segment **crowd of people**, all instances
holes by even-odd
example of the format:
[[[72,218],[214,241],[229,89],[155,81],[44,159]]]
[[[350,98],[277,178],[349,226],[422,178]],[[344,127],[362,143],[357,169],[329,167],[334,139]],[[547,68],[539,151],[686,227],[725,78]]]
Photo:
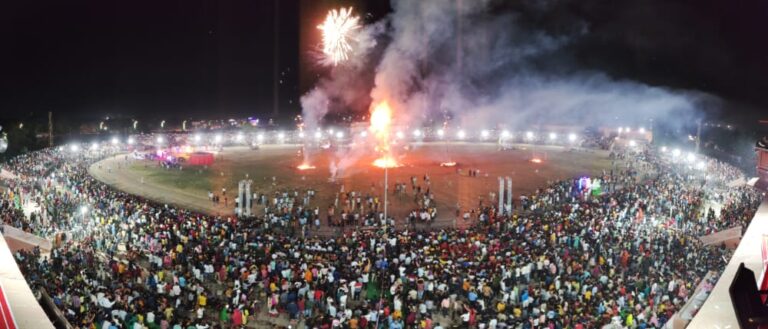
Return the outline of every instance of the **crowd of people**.
[[[319,209],[311,206],[313,191],[257,196],[257,204],[267,207],[263,216],[240,218],[204,215],[120,192],[90,177],[87,167],[109,153],[106,149],[80,156],[49,149],[12,159],[2,167],[15,175],[3,196],[1,214],[3,222],[56,240],[51,254],[19,251],[15,256],[31,288],[47,292],[72,325],[81,328],[230,328],[272,326],[276,323],[311,328],[593,328],[609,324],[630,328],[659,328],[685,303],[706,273],[722,271],[729,254],[723,246],[703,247],[697,237],[740,224],[746,228],[763,196],[749,188],[728,188],[728,182],[738,176],[730,166],[711,160],[705,172],[652,151],[616,151],[629,165],[598,178],[613,185],[599,194],[580,188],[576,180],[557,181],[522,199],[514,213],[502,216],[492,204],[473,210],[481,220],[466,229],[400,230],[389,224],[332,237],[285,231],[292,217],[309,224],[320,218]],[[343,215],[360,211],[383,220],[375,201],[361,195],[341,191],[337,207]],[[20,209],[29,202],[41,207],[27,216]]]

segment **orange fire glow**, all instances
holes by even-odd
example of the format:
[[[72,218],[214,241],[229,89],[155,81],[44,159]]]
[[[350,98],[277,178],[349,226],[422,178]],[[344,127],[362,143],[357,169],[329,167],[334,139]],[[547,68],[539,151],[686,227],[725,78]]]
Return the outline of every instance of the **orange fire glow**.
[[[457,163],[453,161],[449,161],[451,162],[444,162],[439,165],[442,167],[453,167],[457,165]]]
[[[395,159],[392,154],[390,144],[390,140],[392,120],[392,110],[387,102],[384,101],[377,104],[372,108],[370,118],[370,125],[369,130],[371,131],[377,142],[376,151],[382,154],[382,156],[374,161],[373,165],[382,168],[388,168],[399,167],[400,165]]]
[[[536,163],[542,163],[542,160],[539,158],[534,158],[530,160],[531,162]]]
[[[393,158],[389,156],[384,156],[377,159],[373,162],[373,165],[380,168],[394,168],[402,166]]]
[[[298,166],[297,165],[297,169],[302,170],[308,170],[315,169],[316,167],[311,165],[307,163],[303,163]]]

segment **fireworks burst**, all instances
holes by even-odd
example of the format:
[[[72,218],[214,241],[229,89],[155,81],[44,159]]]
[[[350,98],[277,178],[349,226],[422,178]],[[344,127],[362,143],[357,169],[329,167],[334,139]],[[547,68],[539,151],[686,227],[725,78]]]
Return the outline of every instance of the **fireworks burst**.
[[[325,21],[317,27],[323,32],[323,52],[328,60],[335,65],[348,59],[353,48],[350,43],[354,38],[354,33],[360,28],[358,16],[352,16],[352,7],[348,8],[344,8],[331,10],[328,14]]]

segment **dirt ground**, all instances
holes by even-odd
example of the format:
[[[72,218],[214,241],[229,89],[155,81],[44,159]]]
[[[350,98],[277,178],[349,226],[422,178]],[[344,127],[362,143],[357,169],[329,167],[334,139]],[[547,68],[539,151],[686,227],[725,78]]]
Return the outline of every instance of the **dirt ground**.
[[[301,146],[265,146],[257,151],[242,147],[228,148],[217,154],[214,164],[209,168],[184,167],[180,170],[166,170],[153,161],[135,160],[123,155],[107,159],[91,166],[90,173],[96,178],[121,190],[164,203],[174,204],[210,214],[233,214],[233,200],[238,181],[247,177],[253,181],[252,191],[261,193],[313,189],[318,193],[310,205],[323,211],[334,202],[335,196],[341,189],[382,197],[384,186],[384,170],[371,165],[374,155],[357,156],[346,150],[312,150],[308,156],[316,169],[301,171],[296,169],[303,159]],[[528,194],[556,179],[595,175],[611,166],[607,152],[549,146],[518,145],[512,150],[499,150],[496,144],[442,143],[411,145],[410,150],[400,150],[399,160],[404,166],[388,170],[390,213],[399,221],[416,205],[410,188],[412,176],[425,190],[424,174],[429,176],[431,189],[438,207],[438,223],[446,224],[454,220],[457,207],[466,208],[497,202],[491,199],[491,193],[498,193],[498,176],[512,177],[515,199],[521,194]],[[227,189],[228,206],[214,204],[207,199],[208,190],[221,195],[222,187]],[[394,196],[394,183],[407,183],[406,195]],[[456,161],[457,167],[440,167],[441,162]],[[336,181],[330,180],[332,167],[339,168]],[[467,172],[471,169],[480,171],[479,177],[468,177]],[[535,156],[543,161],[536,163],[529,161]]]

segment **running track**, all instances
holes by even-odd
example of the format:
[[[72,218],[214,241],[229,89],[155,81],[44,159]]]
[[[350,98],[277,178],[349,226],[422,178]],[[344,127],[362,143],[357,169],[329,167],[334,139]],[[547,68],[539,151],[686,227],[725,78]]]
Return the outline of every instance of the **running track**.
[[[18,328],[11,312],[10,306],[5,294],[2,284],[0,284],[0,329],[16,329]]]

